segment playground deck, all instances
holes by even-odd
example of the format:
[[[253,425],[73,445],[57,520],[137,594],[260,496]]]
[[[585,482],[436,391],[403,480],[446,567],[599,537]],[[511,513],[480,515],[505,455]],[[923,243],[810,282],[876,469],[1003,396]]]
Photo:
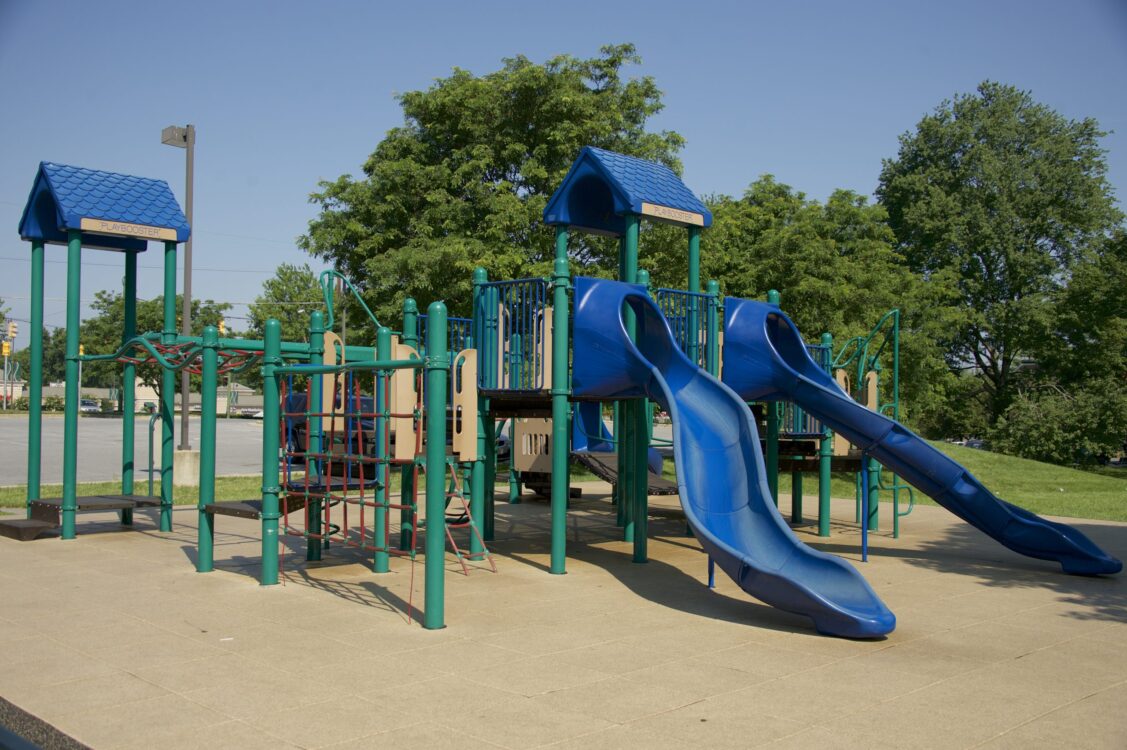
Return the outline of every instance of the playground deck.
[[[898,540],[874,533],[870,563],[859,563],[857,529],[840,522],[826,541],[800,530],[804,540],[853,561],[899,618],[896,630],[883,641],[853,641],[817,636],[805,619],[756,603],[720,575],[716,592],[704,587],[705,558],[685,529],[674,498],[654,498],[649,564],[630,563],[631,546],[618,541],[602,483],[589,483],[570,514],[568,576],[547,575],[549,512],[540,501],[497,505],[496,575],[481,565],[465,577],[453,555],[447,557],[447,629],[429,632],[405,622],[408,600],[421,607],[422,563],[412,578],[409,560],[392,560],[392,573],[376,577],[356,553],[332,549],[321,564],[304,563],[301,540],[290,539],[282,587],[257,586],[258,525],[249,519],[227,518],[216,534],[216,572],[194,573],[195,508],[176,507],[172,534],[157,533],[154,510],[138,509],[134,531],[118,533],[112,514],[82,514],[79,540],[23,543],[0,537],[0,696],[94,748],[258,747],[683,748],[1127,747],[1127,580],[1065,577],[1052,565],[1012,554],[938,507],[918,507]],[[1075,525],[1115,555],[1127,552],[1127,524],[1081,521]],[[852,521],[852,502],[834,502],[835,518]]]

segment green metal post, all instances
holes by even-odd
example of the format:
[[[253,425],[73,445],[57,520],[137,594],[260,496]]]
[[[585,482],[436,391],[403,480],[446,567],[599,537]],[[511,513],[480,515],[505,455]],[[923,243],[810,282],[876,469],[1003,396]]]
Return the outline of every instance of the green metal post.
[[[718,280],[709,280],[707,284],[707,293],[711,297],[708,310],[708,346],[706,356],[706,370],[714,376],[719,376],[721,351],[720,353],[719,338],[721,321],[720,316],[720,307],[721,301],[719,284]]]
[[[443,302],[435,301],[428,308],[428,318],[425,367],[427,383],[426,402],[426,512],[424,619],[424,629],[440,629],[444,627],[444,595],[445,519],[446,420],[449,359],[447,352],[447,309]]]
[[[200,471],[199,480],[197,572],[209,572],[213,569],[214,515],[208,512],[208,507],[215,501],[215,475],[218,375],[218,329],[214,326],[206,326],[203,332],[200,447]]]
[[[632,539],[634,546],[633,561],[641,563],[647,561],[647,535],[648,505],[645,452],[645,411],[648,407],[645,399],[634,399],[624,403],[623,445],[627,458],[625,475],[620,477],[620,482],[624,481],[627,494],[623,497],[632,507],[626,526],[628,539]],[[621,250],[622,281],[629,283],[638,283],[638,247],[640,220],[639,216],[627,214]],[[627,332],[633,339],[636,334],[636,321],[633,311],[628,309],[625,314]]]
[[[384,447],[387,442],[388,423],[385,414],[388,396],[386,376],[390,375],[390,371],[378,371],[377,376],[378,380],[376,390],[376,468],[376,498],[374,512],[374,526],[373,533],[375,549],[373,567],[374,573],[389,573],[389,551],[388,510],[385,498],[385,489],[388,479],[388,459]],[[391,329],[382,326],[377,330],[376,345],[376,360],[387,361],[392,358],[391,347]]]
[[[474,292],[473,337],[478,353],[479,382],[483,387],[496,388],[499,375],[497,371],[498,319],[496,292],[490,293],[482,286],[488,282],[488,274],[484,268],[477,267],[473,275]],[[484,516],[481,520],[481,533],[486,542],[493,541],[495,534],[495,490],[497,466],[496,441],[497,443],[496,422],[491,412],[491,399],[479,397],[479,425],[486,448],[483,471]]]
[[[899,408],[899,362],[900,358],[899,343],[900,313],[898,309],[893,311],[893,363],[892,386],[892,420],[899,422],[900,417]],[[893,538],[899,538],[900,517],[899,504],[899,496],[902,485],[898,476],[892,473],[891,478],[893,505]]]
[[[868,493],[869,509],[868,530],[873,531],[879,530],[879,502],[882,467],[878,462],[869,460],[868,481]],[[869,406],[880,413],[880,392],[881,370],[879,363],[874,363],[872,369],[876,374],[875,403]]]
[[[627,469],[629,462],[626,446],[625,409],[625,400],[618,400],[613,403],[613,432],[616,443],[616,464],[618,481],[614,487],[614,502],[617,506],[617,521],[623,532],[623,540],[632,543],[634,530],[631,520],[633,513],[632,495],[628,491],[630,483]],[[618,258],[618,280],[626,280],[626,238],[623,234],[619,237]],[[632,320],[632,313],[628,311],[624,319],[628,326]]]
[[[833,439],[832,430],[823,423],[821,439],[819,445],[819,497],[818,520],[818,534],[822,537],[830,537],[831,494]],[[833,335],[827,332],[822,334],[821,343],[830,354],[826,361],[832,360],[833,344]]]
[[[310,393],[312,403],[306,403],[307,420],[306,452],[324,453],[323,422],[322,417],[312,415],[321,411],[325,375],[310,375],[313,381]],[[324,544],[321,539],[323,506],[322,501],[309,499],[308,530],[312,536],[306,540],[306,556],[308,561],[318,561],[322,559]],[[310,343],[309,364],[319,365],[324,363],[325,337],[324,314],[321,310],[311,311],[309,337]],[[321,459],[312,459],[306,456],[306,472],[313,471],[321,466]],[[322,472],[318,469],[316,477],[321,478]]]
[[[550,574],[566,574],[566,519],[569,488],[568,466],[570,445],[568,406],[568,354],[570,349],[568,325],[568,293],[570,281],[568,258],[568,232],[566,227],[557,227],[552,281],[553,317],[552,322],[553,340],[551,397],[552,401],[552,429],[551,446],[552,456]]]
[[[64,439],[62,516],[62,539],[67,540],[75,538],[77,505],[76,494],[77,434],[79,390],[79,335],[81,300],[81,238],[78,230],[68,230],[67,286],[67,301],[66,310],[67,326],[65,356],[65,384]]]
[[[779,496],[778,488],[779,462],[779,445],[780,421],[778,403],[766,403],[766,452],[765,459],[768,483],[771,496],[776,506],[778,506]],[[768,291],[768,303],[778,307],[780,303],[780,295],[778,291],[773,289]]]
[[[161,465],[161,481],[160,530],[166,532],[172,530],[171,517],[173,502],[173,460],[174,456],[173,421],[174,400],[176,393],[176,373],[165,367],[162,372],[162,384],[160,398],[162,440]],[[164,264],[163,325],[161,339],[162,344],[171,345],[176,343],[176,285],[177,273],[176,264],[177,244],[173,241],[165,241]]]
[[[400,510],[400,529],[399,550],[404,551],[411,549],[414,536],[414,515],[408,506],[408,498],[415,498],[415,464],[412,462],[401,467],[400,495],[401,503],[404,507]],[[409,297],[404,300],[403,307],[403,343],[417,350],[419,349],[419,335],[417,302]]]
[[[281,325],[276,319],[267,319],[264,329],[265,348],[262,362],[263,394],[262,510],[261,519],[262,528],[261,549],[262,565],[260,583],[264,585],[276,585],[279,581],[279,521],[281,516],[279,501],[279,441],[280,407],[279,386],[274,371],[281,363]]]
[[[32,265],[31,269],[30,320],[29,406],[27,486],[26,512],[30,518],[30,502],[39,498],[41,478],[42,414],[42,382],[44,275],[45,258],[43,241],[33,241],[31,255]]]
[[[695,294],[701,292],[700,277],[700,227],[688,227],[688,291]],[[689,338],[687,342],[687,355],[694,364],[699,365],[701,361],[700,352],[699,320],[700,312],[699,308],[700,300],[697,296],[690,296],[686,322]]]
[[[135,364],[126,361],[122,370],[122,495],[130,495],[134,493],[135,433]],[[124,300],[124,315],[122,339],[123,343],[133,338],[136,334],[137,266],[137,253],[125,252]],[[121,520],[124,525],[133,525],[133,509],[123,509],[121,513]]]

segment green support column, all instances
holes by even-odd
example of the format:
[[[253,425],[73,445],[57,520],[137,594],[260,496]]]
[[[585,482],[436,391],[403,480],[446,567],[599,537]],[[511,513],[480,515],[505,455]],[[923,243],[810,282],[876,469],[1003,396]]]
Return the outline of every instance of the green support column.
[[[162,449],[161,458],[161,482],[160,531],[167,532],[172,530],[171,518],[173,502],[173,457],[174,448],[173,423],[177,378],[174,371],[164,367],[162,374],[162,384],[160,397]],[[169,345],[175,344],[177,336],[176,315],[176,283],[177,275],[176,262],[177,246],[174,241],[165,241],[164,264],[163,325],[161,340],[162,344]]]
[[[384,415],[387,405],[387,391],[385,378],[392,371],[377,371],[378,381],[376,392],[376,439],[378,463],[376,465],[376,505],[374,511],[374,527],[373,532],[375,549],[373,567],[375,573],[389,573],[389,555],[388,509],[385,503],[385,489],[388,479],[388,466],[384,448],[387,441],[387,420]],[[391,329],[382,326],[377,330],[376,345],[376,360],[387,361],[391,359]]]
[[[873,531],[879,530],[879,502],[882,466],[874,460],[870,460],[868,493],[869,505],[869,515],[868,530]],[[880,394],[881,368],[879,362],[874,362],[872,369],[876,374],[877,385],[876,389],[875,403],[868,407],[880,414]]]
[[[281,364],[281,325],[276,319],[268,319],[264,328],[264,353],[262,362],[263,388],[263,401],[262,505],[261,522],[262,527],[261,550],[262,565],[260,583],[264,585],[276,585],[279,581],[279,520],[281,516],[279,502],[279,447],[280,401],[278,382],[274,375],[275,368]]]
[[[818,534],[822,537],[830,537],[831,491],[831,472],[833,448],[833,434],[831,429],[823,423],[822,430],[822,435],[819,445],[819,497],[818,520]],[[829,353],[828,361],[832,359],[833,345],[833,336],[829,333],[824,333],[821,338],[821,344]]]
[[[709,280],[707,284],[707,294],[711,297],[708,310],[708,346],[706,356],[706,370],[714,376],[719,377],[720,371],[720,359],[721,355],[719,342],[721,321],[720,310],[721,301],[719,284],[718,280]]]
[[[122,495],[131,495],[134,491],[135,433],[135,365],[127,361],[122,369]],[[136,334],[137,260],[137,253],[125,252],[124,300],[124,313],[122,343],[132,339]],[[133,509],[123,509],[121,513],[121,520],[124,525],[133,525]]]
[[[44,300],[44,242],[34,240],[31,251],[30,329],[29,394],[28,452],[26,512],[30,518],[30,501],[39,499],[41,478],[42,414],[43,306]]]
[[[218,380],[218,329],[214,326],[206,326],[203,331],[201,406],[199,492],[198,511],[198,547],[197,572],[210,572],[213,568],[214,524],[214,514],[208,512],[208,507],[214,503],[215,489],[216,431]]]
[[[700,299],[694,296],[690,296],[686,325],[690,337],[687,341],[687,355],[692,362],[699,366],[701,360],[700,349]],[[700,227],[688,227],[688,292],[699,293],[701,290],[699,269],[700,265]]]
[[[76,495],[77,435],[79,388],[79,339],[81,299],[81,239],[78,230],[68,230],[67,280],[67,299],[66,312],[67,326],[65,352],[65,395],[62,518],[62,540],[75,539],[77,506]]]
[[[557,227],[552,284],[553,313],[552,326],[553,333],[552,380],[551,394],[552,402],[552,429],[551,446],[552,456],[550,573],[563,575],[566,571],[566,518],[569,488],[568,464],[570,448],[568,412],[568,354],[570,350],[568,323],[568,294],[570,279],[568,260],[568,232],[566,227]]]
[[[484,508],[481,529],[482,536],[486,542],[493,541],[495,536],[495,493],[497,466],[496,447],[497,438],[496,431],[496,422],[490,414],[486,413],[483,425],[483,440],[488,447],[484,457],[483,468],[483,486]],[[487,409],[489,403],[486,399]]]
[[[634,530],[631,520],[633,512],[633,506],[629,499],[632,495],[628,494],[629,480],[627,468],[629,462],[625,441],[626,431],[625,426],[625,401],[618,400],[613,403],[613,431],[616,447],[616,465],[618,481],[613,488],[614,495],[613,500],[617,507],[617,521],[623,532],[623,540],[632,543]],[[618,259],[618,280],[626,280],[626,236],[619,236]],[[625,319],[628,324],[632,319],[629,311]]]
[[[409,297],[404,300],[403,307],[403,335],[402,342],[418,351],[419,347],[418,314],[416,301]],[[410,508],[404,507],[400,512],[400,531],[399,550],[404,551],[411,549],[414,533],[414,517]],[[412,462],[403,466],[401,470],[400,495],[401,504],[406,506],[408,499],[414,497],[415,489],[415,464]]]
[[[427,383],[426,400],[426,513],[424,619],[423,627],[427,629],[440,629],[444,627],[445,513],[446,425],[449,361],[447,350],[447,312],[445,304],[437,300],[428,307],[428,318],[425,367]]]
[[[634,543],[633,562],[645,564],[648,560],[648,452],[652,428],[652,410],[648,399],[642,399],[631,402],[631,407],[634,411],[633,448],[633,492],[635,510],[633,515],[634,527]],[[649,272],[640,268],[635,275],[636,281],[648,290],[649,280]]]
[[[312,375],[313,382],[310,391],[312,403],[306,403],[307,423],[306,452],[324,452],[323,439],[323,419],[319,416],[313,416],[312,412],[320,412],[325,375]],[[306,542],[306,556],[308,561],[318,561],[322,559],[324,545],[322,540],[318,538],[322,531],[323,502],[310,499],[308,515],[308,532],[319,536],[308,538]],[[310,346],[309,363],[313,365],[322,365],[324,360],[325,338],[324,313],[319,310],[311,312],[309,335]],[[321,465],[321,459],[312,460],[306,457],[306,470],[310,472]],[[322,477],[322,471],[317,471],[317,478]]]
[[[772,498],[777,508],[779,498],[778,485],[779,463],[779,444],[780,422],[778,404],[774,402],[766,404],[766,444],[765,459],[768,483]],[[768,303],[778,307],[780,303],[780,293],[775,290],[768,290]]]
[[[645,399],[633,399],[623,403],[623,447],[626,457],[625,474],[619,477],[625,488],[624,500],[631,505],[630,515],[626,523],[624,536],[634,544],[633,560],[640,563],[647,561],[647,527],[648,505],[645,452],[645,411],[647,407]],[[623,282],[638,283],[638,248],[640,221],[638,216],[629,214],[624,217],[625,227],[621,249],[620,268]],[[627,333],[633,338],[636,334],[636,321],[632,310],[627,309],[625,316]]]

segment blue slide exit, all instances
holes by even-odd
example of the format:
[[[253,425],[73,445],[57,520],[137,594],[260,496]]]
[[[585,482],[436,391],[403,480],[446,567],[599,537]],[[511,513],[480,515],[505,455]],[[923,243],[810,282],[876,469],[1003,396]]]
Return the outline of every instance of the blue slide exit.
[[[735,392],[699,368],[679,351],[665,318],[640,286],[580,277],[575,279],[574,351],[573,387],[576,397],[625,398],[649,396],[669,412],[672,419],[679,495],[686,517],[702,547],[744,591],[773,606],[810,617],[819,632],[844,637],[878,637],[893,631],[896,619],[861,575],[844,560],[803,545],[786,524],[770,499],[756,428],[749,409]],[[633,310],[637,321],[636,343],[627,335],[623,313],[625,306]]]
[[[774,305],[728,297],[725,303],[724,382],[745,400],[791,400],[956,515],[1014,551],[1035,558],[1059,562],[1066,573],[1085,575],[1115,574],[1123,565],[1070,525],[1053,522],[995,497],[968,471],[899,423],[870,411],[851,399],[810,356],[793,322]]]

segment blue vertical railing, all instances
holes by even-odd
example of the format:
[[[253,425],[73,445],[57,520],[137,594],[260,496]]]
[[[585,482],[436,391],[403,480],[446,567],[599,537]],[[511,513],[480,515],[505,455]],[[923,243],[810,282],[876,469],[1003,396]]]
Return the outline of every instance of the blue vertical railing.
[[[822,426],[821,422],[792,402],[784,402],[782,416],[780,424],[780,435],[792,439],[806,438],[811,439],[820,439],[822,435]],[[807,351],[823,370],[829,372],[832,353],[828,347],[818,344],[806,344]]]
[[[710,312],[718,313],[718,299],[710,294],[663,288],[658,288],[655,293],[656,302],[669,323],[675,339],[682,352],[699,367],[706,368],[709,345],[712,334],[709,323],[710,319]]]
[[[451,317],[448,320],[449,331],[448,340],[449,353],[455,354],[469,348],[472,343],[472,319]],[[420,348],[424,348],[424,344],[426,340],[427,324],[427,314],[418,314],[419,326],[419,336]]]
[[[479,384],[483,389],[517,391],[540,391],[546,388],[545,374],[550,371],[551,364],[545,338],[550,332],[551,322],[546,313],[549,303],[550,287],[545,279],[533,278],[482,284],[479,305],[486,336],[496,338],[483,349],[492,357],[496,356],[496,363],[479,367]]]

